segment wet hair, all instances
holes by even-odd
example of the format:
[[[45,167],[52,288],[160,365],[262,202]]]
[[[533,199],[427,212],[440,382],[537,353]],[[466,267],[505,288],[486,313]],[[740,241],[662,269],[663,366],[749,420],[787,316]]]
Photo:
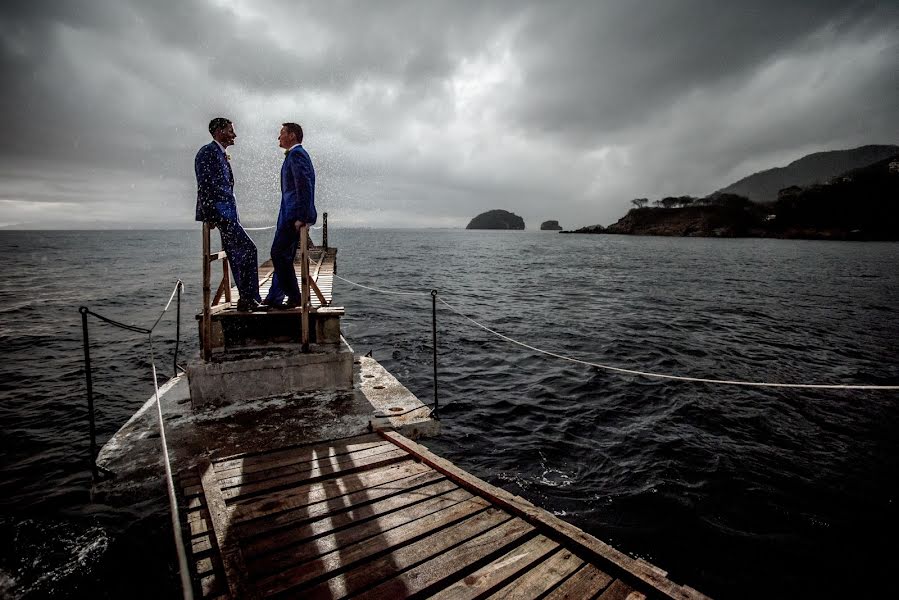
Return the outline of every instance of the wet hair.
[[[218,117],[211,120],[209,124],[209,134],[214,135],[218,131],[226,128],[233,123],[229,119],[222,117]]]
[[[303,139],[303,130],[300,124],[289,122],[287,123],[283,123],[282,126],[286,128],[288,132],[294,134],[296,137],[297,143],[302,143]]]

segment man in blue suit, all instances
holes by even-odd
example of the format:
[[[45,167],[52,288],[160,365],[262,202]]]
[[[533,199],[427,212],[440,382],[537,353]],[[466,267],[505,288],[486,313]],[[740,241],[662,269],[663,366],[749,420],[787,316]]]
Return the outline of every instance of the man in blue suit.
[[[276,309],[297,307],[301,305],[300,291],[294,266],[294,259],[300,239],[300,230],[315,224],[317,217],[314,201],[315,175],[311,159],[301,144],[303,140],[303,131],[301,125],[294,123],[283,123],[279,137],[279,146],[285,150],[285,157],[281,170],[281,185],[282,199],[274,238],[272,243],[271,254],[274,270],[271,288],[264,302]]]
[[[239,294],[237,310],[243,312],[266,310],[260,303],[256,246],[241,225],[233,191],[234,179],[226,149],[233,144],[236,137],[231,120],[219,117],[209,122],[209,131],[213,138],[212,142],[200,148],[195,159],[195,170],[198,188],[197,195],[196,220],[205,222],[220,231],[222,247],[227,254]]]

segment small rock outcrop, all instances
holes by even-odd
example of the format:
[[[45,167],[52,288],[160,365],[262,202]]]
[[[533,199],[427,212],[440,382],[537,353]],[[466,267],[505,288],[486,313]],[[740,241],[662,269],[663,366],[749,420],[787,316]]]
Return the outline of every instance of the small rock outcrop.
[[[540,230],[560,231],[563,229],[559,224],[558,220],[551,220],[541,223]]]
[[[606,229],[600,224],[595,225],[583,227],[573,231],[562,231],[562,233],[587,233],[594,234],[605,233]]]
[[[512,230],[525,230],[525,225],[524,220],[519,216],[507,211],[498,209],[488,211],[477,216],[471,220],[465,229],[489,229]]]

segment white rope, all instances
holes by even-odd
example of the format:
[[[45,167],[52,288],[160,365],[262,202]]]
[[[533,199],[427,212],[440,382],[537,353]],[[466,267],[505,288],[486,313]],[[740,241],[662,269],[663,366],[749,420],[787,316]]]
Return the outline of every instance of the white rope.
[[[869,385],[835,384],[775,383],[688,377],[675,375],[641,371],[586,361],[544,350],[519,341],[498,332],[482,324],[461,312],[438,296],[437,300],[458,315],[469,321],[478,327],[493,334],[502,339],[528,349],[545,355],[575,363],[615,372],[652,378],[693,382],[752,387],[759,387],[805,389],[829,389],[894,391],[899,389],[899,385]],[[377,292],[400,295],[430,295],[430,292],[406,292],[385,290],[367,286],[346,279],[336,275],[333,276],[352,285]]]
[[[152,332],[148,334],[149,340],[151,365],[154,385],[154,396],[156,401],[157,415],[165,467],[171,518],[179,564],[179,568],[184,600],[193,600],[193,587],[190,579],[184,543],[180,525],[178,505],[173,479],[163,417],[161,407],[153,347]]]
[[[249,228],[251,227],[244,227],[243,229],[246,231],[259,231],[273,229],[277,226],[274,225],[273,226],[259,227]],[[314,226],[309,228],[316,230],[319,230],[323,228],[323,226]]]
[[[621,368],[577,359],[541,349],[524,343],[502,334],[484,325],[462,313],[438,296],[439,301],[453,312],[471,322],[477,326],[505,340],[536,352],[575,363],[615,372],[653,378],[683,381],[742,386],[782,388],[821,389],[865,390],[899,390],[899,385],[862,385],[774,383],[698,378],[648,372]]]
[[[183,282],[179,279],[177,281],[168,301],[153,325],[149,328],[151,333],[153,331],[169,308],[179,288],[183,289]]]
[[[430,295],[430,292],[420,292],[398,291],[385,290],[367,286],[354,282],[334,274],[334,277],[349,284],[365,289],[381,293],[397,295],[415,296],[424,295]]]

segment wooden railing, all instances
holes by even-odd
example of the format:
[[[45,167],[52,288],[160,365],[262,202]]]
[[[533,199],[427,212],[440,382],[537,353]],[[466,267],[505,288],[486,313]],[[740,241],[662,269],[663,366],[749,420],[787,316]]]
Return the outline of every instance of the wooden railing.
[[[204,221],[202,234],[203,256],[203,284],[202,288],[203,296],[202,331],[202,352],[204,360],[209,360],[212,354],[211,337],[211,315],[212,307],[218,305],[223,295],[226,303],[231,304],[231,290],[229,262],[226,252],[222,251],[211,253],[210,234],[211,229],[209,224]],[[211,278],[212,262],[221,259],[223,267],[223,275],[214,297],[211,299]]]
[[[225,305],[231,306],[231,281],[227,254],[223,251],[211,253],[210,235],[211,227],[204,221],[203,228],[203,305],[201,337],[202,355],[204,360],[209,360],[212,355],[212,314],[219,306],[220,301],[223,296]],[[301,344],[303,352],[309,352],[309,315],[312,310],[310,292],[314,292],[323,307],[329,304],[315,281],[321,262],[316,265],[315,274],[310,275],[308,227],[302,227],[299,244],[301,269],[300,277],[301,299]],[[211,291],[212,263],[221,259],[223,267],[223,275],[213,298]],[[328,248],[327,223],[327,213],[323,214],[323,248],[322,261]]]

